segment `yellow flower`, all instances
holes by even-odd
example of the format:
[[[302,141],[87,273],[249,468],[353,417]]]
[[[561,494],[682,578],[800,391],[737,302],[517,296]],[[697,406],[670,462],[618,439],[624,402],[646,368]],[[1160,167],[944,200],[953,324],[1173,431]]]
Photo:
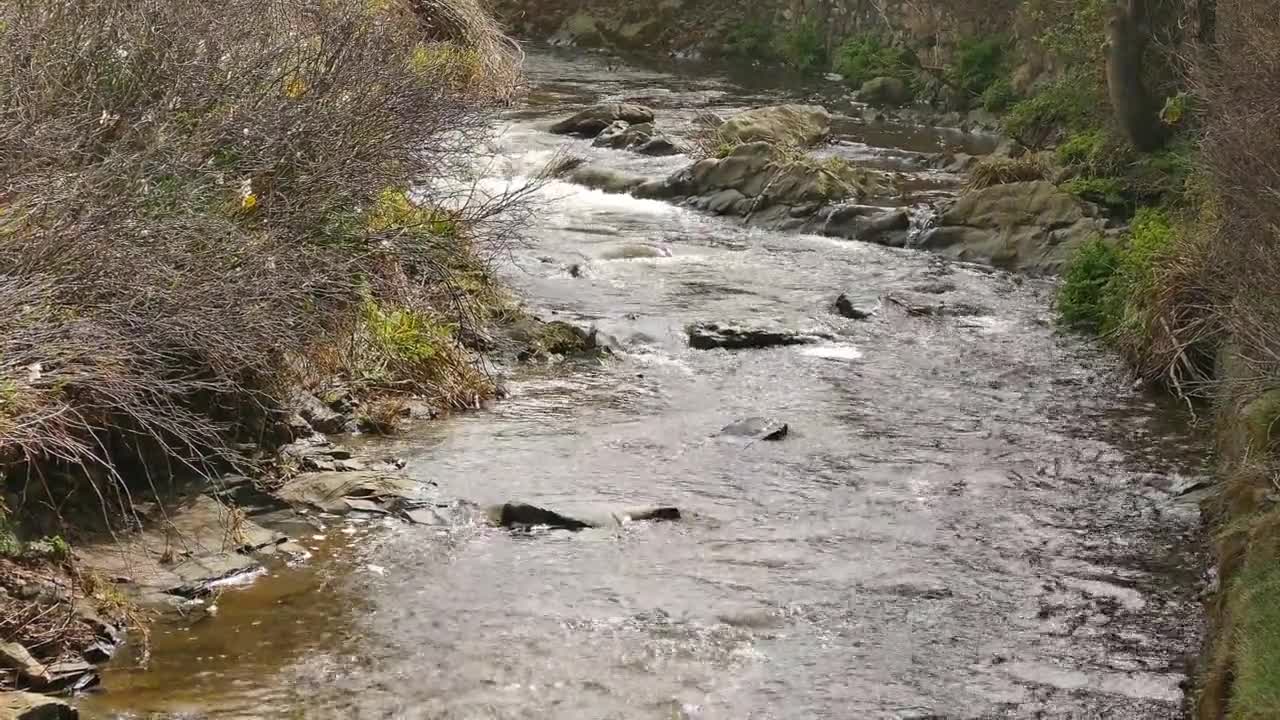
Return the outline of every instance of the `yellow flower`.
[[[300,99],[307,91],[307,87],[305,82],[297,76],[293,74],[286,82],[284,91],[286,96],[291,99]]]
[[[241,202],[241,210],[247,212],[252,211],[256,206],[258,201],[255,193],[250,192],[243,196]]]

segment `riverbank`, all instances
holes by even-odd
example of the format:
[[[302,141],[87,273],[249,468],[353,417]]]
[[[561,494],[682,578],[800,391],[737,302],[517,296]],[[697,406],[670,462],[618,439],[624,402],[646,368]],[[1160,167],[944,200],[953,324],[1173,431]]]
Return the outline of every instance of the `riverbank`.
[[[113,654],[128,624],[145,647],[144,606],[175,606],[209,595],[216,584],[260,569],[259,558],[298,549],[247,518],[239,499],[261,499],[304,471],[342,471],[385,487],[386,463],[364,462],[329,444],[315,432],[392,432],[404,416],[428,417],[479,405],[498,391],[484,355],[541,351],[542,327],[525,315],[492,276],[491,258],[518,238],[509,229],[526,210],[528,187],[481,199],[458,192],[465,167],[492,132],[491,117],[512,98],[518,82],[516,50],[472,3],[331,3],[311,12],[286,2],[260,21],[261,4],[235,2],[215,9],[180,1],[156,6],[7,5],[0,13],[5,85],[0,132],[6,186],[0,195],[0,301],[8,310],[0,327],[0,637],[5,643],[0,689],[82,690],[96,680],[93,664]],[[341,57],[327,57],[325,47],[344,47]]]

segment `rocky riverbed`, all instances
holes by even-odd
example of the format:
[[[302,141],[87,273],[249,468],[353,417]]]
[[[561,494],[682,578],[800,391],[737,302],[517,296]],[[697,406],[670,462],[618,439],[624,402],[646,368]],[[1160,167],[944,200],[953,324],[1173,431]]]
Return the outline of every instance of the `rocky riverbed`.
[[[711,73],[610,69],[589,58],[531,55],[531,89],[478,185],[495,191],[569,155],[576,158],[544,192],[548,204],[506,271],[514,287],[558,329],[524,328],[525,362],[508,365],[507,399],[480,412],[415,423],[390,441],[359,434],[340,395],[300,397],[282,485],[234,476],[190,494],[169,522],[85,558],[164,615],[154,624],[149,658],[129,642],[78,706],[89,717],[572,717],[1165,718],[1177,715],[1199,631],[1196,598],[1202,586],[1196,506],[1182,495],[1201,474],[1199,444],[1172,409],[1132,387],[1108,355],[1051,327],[1052,272],[1081,237],[1107,228],[1097,211],[1043,183],[1005,184],[963,195],[965,157],[994,151],[998,139],[888,119],[817,91],[746,85]],[[593,344],[609,354],[574,353]]]

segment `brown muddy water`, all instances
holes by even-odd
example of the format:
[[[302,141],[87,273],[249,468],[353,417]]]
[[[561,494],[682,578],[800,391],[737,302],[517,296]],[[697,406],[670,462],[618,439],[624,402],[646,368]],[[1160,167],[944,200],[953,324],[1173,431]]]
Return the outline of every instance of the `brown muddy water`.
[[[1188,663],[1198,646],[1202,559],[1196,509],[1170,489],[1202,473],[1203,440],[1186,431],[1178,411],[1132,389],[1112,355],[1052,328],[1051,283],[940,262],[926,254],[823,238],[752,230],[681,208],[557,183],[544,191],[549,203],[506,269],[512,284],[543,314],[597,327],[618,345],[614,359],[569,369],[524,368],[510,379],[511,398],[485,411],[422,426],[392,443],[415,477],[446,495],[486,503],[518,499],[569,512],[595,513],[656,503],[680,505],[685,521],[522,536],[483,526],[435,528],[333,519],[327,529],[300,538],[315,557],[220,595],[214,615],[157,624],[146,670],[126,651],[105,673],[103,690],[79,703],[90,718],[612,718],[785,719],[1179,718]],[[806,96],[803,91],[760,87],[710,73],[608,69],[602,59],[535,54],[527,61],[532,94],[511,116],[486,172],[490,186],[531,174],[563,146],[626,171],[659,176],[686,160],[641,158],[546,134],[545,124],[595,100],[641,97],[677,135],[702,108],[721,112]],[[866,125],[847,102],[827,102],[845,117],[831,152],[905,173],[920,202],[953,189],[960,179],[924,169],[923,155],[946,145],[983,144],[957,133],[902,125]],[[697,320],[774,322],[832,333],[838,340],[818,345],[734,353],[690,350],[681,329]],[[982,310],[970,317],[910,317],[888,304],[869,322],[846,321],[829,310],[840,291],[877,295],[926,287]],[[791,423],[786,441],[745,445],[714,438],[722,425],[759,414]],[[620,259],[637,243],[656,248],[655,257]]]

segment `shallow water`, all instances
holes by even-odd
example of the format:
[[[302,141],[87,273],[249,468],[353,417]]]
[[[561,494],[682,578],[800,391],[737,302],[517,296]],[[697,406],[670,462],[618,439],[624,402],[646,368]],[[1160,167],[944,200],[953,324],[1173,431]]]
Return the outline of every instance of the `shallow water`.
[[[313,561],[223,594],[212,618],[157,625],[147,671],[125,655],[105,673],[105,691],[82,702],[91,717],[487,718],[1173,718],[1182,711],[1182,683],[1199,637],[1199,541],[1195,507],[1172,498],[1171,485],[1201,472],[1202,441],[1185,430],[1178,409],[1131,390],[1114,357],[1051,327],[1052,284],[939,261],[925,254],[824,238],[750,230],[678,207],[552,183],[528,246],[516,249],[507,277],[542,314],[594,325],[620,348],[613,359],[573,370],[528,368],[509,380],[510,398],[488,410],[420,427],[393,443],[414,477],[481,504],[518,499],[573,513],[604,514],[629,507],[673,503],[687,512],[684,522],[519,536],[488,527],[426,528],[391,523],[335,524],[303,542],[315,550]],[[536,53],[529,58],[530,98],[512,114],[489,171],[495,181],[529,175],[563,146],[617,168],[658,176],[686,161],[631,156],[544,133],[545,123],[598,99],[645,98],[663,125],[681,132],[699,109],[731,110],[814,94],[741,84],[714,74],[605,69],[604,61]],[[847,104],[821,98],[844,117],[833,152],[898,172],[939,193],[959,180],[923,169],[922,153],[983,140],[926,128],[864,124]],[[832,333],[837,339],[820,345],[734,353],[689,350],[682,329],[697,320],[771,322]],[[880,295],[941,283],[955,286],[937,298],[983,309],[971,317],[914,318],[887,302],[871,322],[844,320],[829,309],[841,291]],[[792,426],[783,442],[743,444],[714,437],[721,426],[755,414],[775,416]],[[661,257],[611,260],[636,243],[661,248]]]

